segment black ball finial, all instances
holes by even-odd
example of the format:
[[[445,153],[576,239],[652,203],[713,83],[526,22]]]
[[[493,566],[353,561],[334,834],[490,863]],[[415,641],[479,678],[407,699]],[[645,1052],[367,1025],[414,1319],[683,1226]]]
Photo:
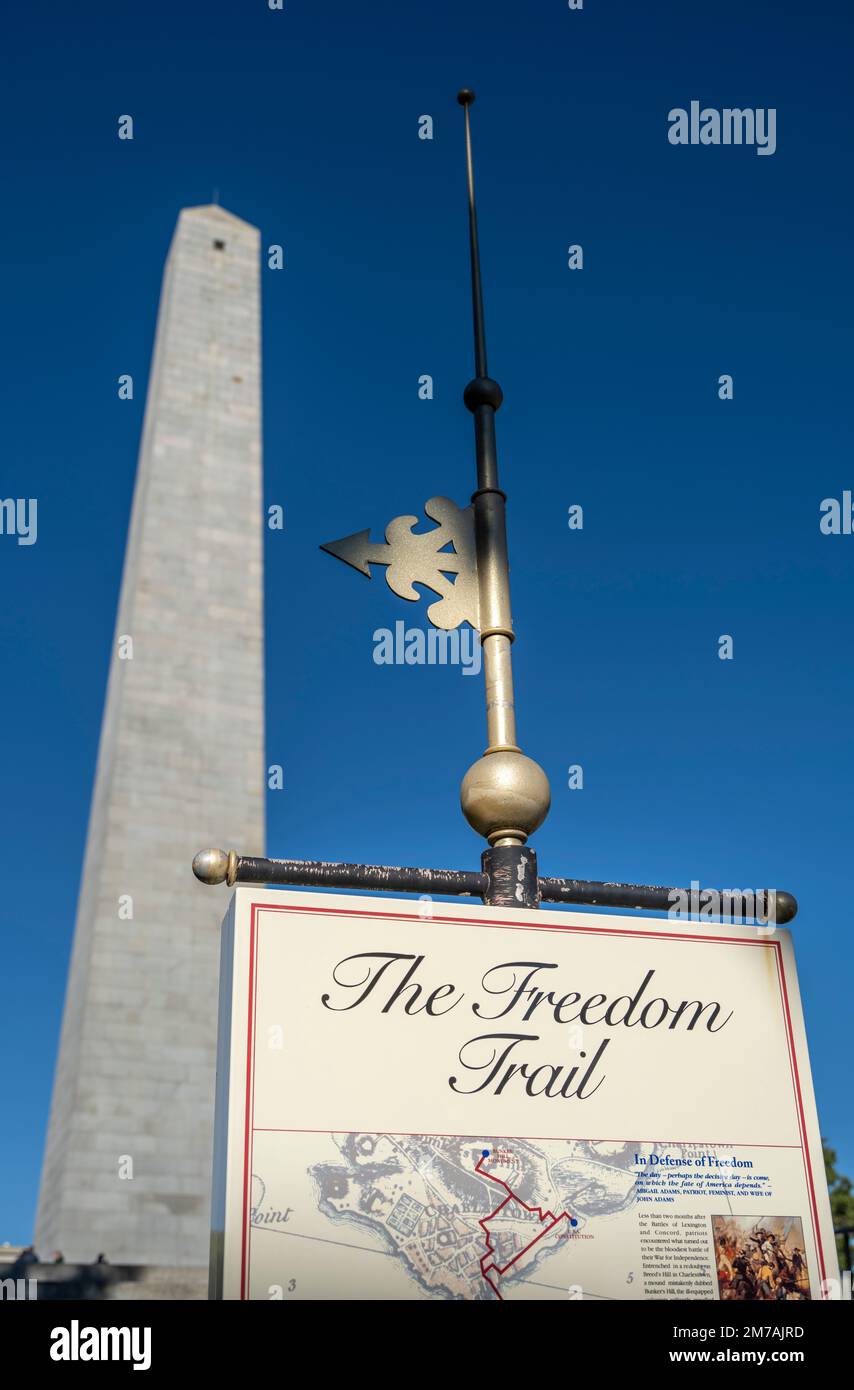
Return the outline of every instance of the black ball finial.
[[[790,893],[782,891],[775,891],[772,900],[775,909],[771,914],[775,923],[781,925],[790,921],[797,915],[798,905],[796,898]],[[766,915],[769,906],[766,894]]]
[[[462,88],[457,95],[457,100],[460,105],[465,106],[469,106],[475,101],[475,94],[470,88]]]
[[[499,409],[503,401],[503,392],[498,383],[489,377],[476,377],[466,385],[463,399],[467,408],[473,413],[482,405],[490,405],[495,412]]]

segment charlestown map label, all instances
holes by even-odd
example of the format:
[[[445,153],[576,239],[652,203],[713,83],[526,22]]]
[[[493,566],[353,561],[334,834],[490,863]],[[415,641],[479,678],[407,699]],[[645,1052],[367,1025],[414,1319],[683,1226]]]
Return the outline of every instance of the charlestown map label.
[[[237,887],[223,927],[210,1296],[231,1299],[447,1299],[688,1298],[774,1301],[822,1298],[839,1275],[790,932],[706,923],[437,903],[425,903]]]

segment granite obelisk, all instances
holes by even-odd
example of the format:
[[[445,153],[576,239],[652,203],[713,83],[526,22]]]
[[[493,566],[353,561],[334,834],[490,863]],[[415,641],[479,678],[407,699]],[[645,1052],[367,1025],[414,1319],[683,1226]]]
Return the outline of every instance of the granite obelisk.
[[[43,1257],[58,1248],[68,1261],[89,1261],[103,1251],[111,1262],[173,1267],[203,1266],[208,1256],[220,905],[195,881],[188,867],[200,843],[238,843],[264,849],[264,753],[259,232],[217,205],[181,211],[165,270],[101,737],[34,1238]]]

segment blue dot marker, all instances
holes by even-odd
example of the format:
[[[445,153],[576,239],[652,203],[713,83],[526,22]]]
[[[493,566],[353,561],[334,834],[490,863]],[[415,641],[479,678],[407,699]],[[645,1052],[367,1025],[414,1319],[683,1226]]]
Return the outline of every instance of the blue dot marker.
[[[577,1219],[573,1218],[570,1218],[570,1223],[572,1227],[577,1227],[578,1223]]]
[[[490,1156],[490,1151],[486,1149],[485,1148],[482,1152],[482,1157],[485,1158]]]

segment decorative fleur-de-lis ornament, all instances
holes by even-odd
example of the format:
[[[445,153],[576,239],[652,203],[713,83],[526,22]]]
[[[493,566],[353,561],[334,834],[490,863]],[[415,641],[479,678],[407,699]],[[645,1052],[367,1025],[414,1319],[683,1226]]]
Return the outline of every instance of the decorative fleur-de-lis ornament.
[[[407,600],[416,601],[421,597],[414,585],[421,585],[440,596],[427,610],[427,618],[437,628],[452,630],[466,622],[479,631],[479,611],[474,529],[474,514],[471,506],[463,509],[446,497],[433,497],[424,506],[425,515],[440,524],[425,532],[416,534],[413,530],[420,520],[414,516],[400,516],[387,523],[384,542],[371,542],[369,529],[327,544],[320,547],[371,578],[371,564],[386,565],[386,581],[394,593]]]

